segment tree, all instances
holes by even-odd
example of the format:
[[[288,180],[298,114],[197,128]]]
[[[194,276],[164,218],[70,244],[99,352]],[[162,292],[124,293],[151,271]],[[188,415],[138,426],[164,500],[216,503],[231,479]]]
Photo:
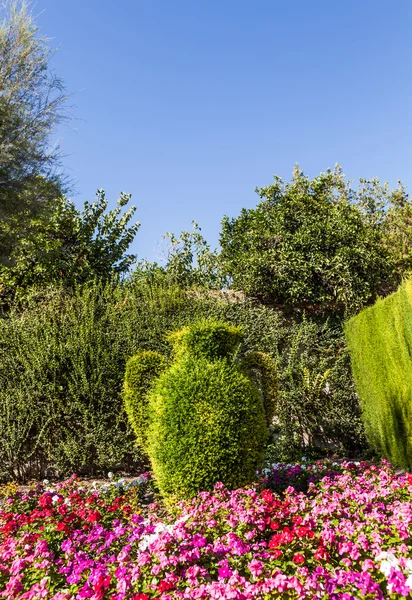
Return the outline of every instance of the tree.
[[[0,265],[0,295],[4,302],[16,297],[24,297],[30,288],[60,283],[67,287],[96,278],[105,281],[125,274],[136,259],[135,255],[126,253],[140,226],[141,223],[129,224],[136,210],[133,206],[123,212],[130,199],[130,194],[121,193],[115,208],[107,212],[108,203],[103,190],[98,190],[96,201],[92,203],[86,202],[82,211],[78,210],[72,202],[63,196],[55,199],[50,189],[51,183],[40,178],[37,185],[42,184],[48,196],[54,198],[45,201],[47,216],[45,220],[42,215],[31,218],[25,233],[14,246],[11,255],[11,265]]]
[[[291,182],[286,184],[277,176],[271,186],[256,190],[262,200],[255,209],[242,210],[238,218],[223,218],[220,241],[222,249],[221,258],[224,272],[232,278],[232,287],[280,306],[316,307],[324,310],[360,306],[374,299],[384,282],[391,278],[393,268],[390,254],[382,241],[382,224],[384,213],[372,223],[372,216],[380,207],[376,198],[372,198],[371,207],[367,203],[367,187],[360,196],[352,189],[338,166],[311,180],[296,167]]]
[[[7,0],[0,8],[0,213],[0,262],[7,262],[12,241],[7,223],[19,216],[17,220],[21,229],[25,224],[23,217],[35,217],[40,212],[44,211],[44,196],[35,194],[40,175],[51,181],[62,190],[62,180],[57,171],[59,164],[59,153],[57,147],[52,147],[50,137],[57,124],[66,118],[64,111],[66,96],[62,82],[49,69],[51,51],[45,38],[39,35],[38,29],[29,10],[28,4],[23,0]]]

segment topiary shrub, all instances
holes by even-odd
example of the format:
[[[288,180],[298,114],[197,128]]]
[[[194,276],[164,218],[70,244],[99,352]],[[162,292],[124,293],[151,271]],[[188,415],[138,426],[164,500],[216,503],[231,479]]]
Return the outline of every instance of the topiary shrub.
[[[160,490],[165,498],[193,496],[201,490],[211,490],[219,480],[232,489],[251,483],[262,463],[265,443],[268,435],[267,417],[265,407],[270,402],[265,398],[274,374],[261,376],[261,390],[246,372],[252,368],[252,361],[238,364],[234,360],[242,335],[241,328],[210,320],[202,320],[169,335],[169,340],[173,345],[174,359],[170,367],[162,372],[154,381],[147,394],[149,426],[147,432],[147,449]],[[264,354],[253,362],[253,370],[265,371],[268,365],[262,370]],[[274,398],[276,391],[270,389],[270,398]],[[137,422],[139,418],[137,414],[131,417]]]
[[[362,406],[362,415],[368,440],[372,448],[388,459],[394,464],[408,468],[412,468],[412,279],[402,285],[397,291],[383,300],[378,300],[375,305],[364,310],[346,324],[346,334],[350,351],[353,375]]]
[[[151,351],[142,351],[129,359],[126,366],[123,395],[125,409],[132,427],[136,436],[138,446],[144,451],[146,451],[147,441],[147,431],[149,422],[147,412],[147,395],[154,378],[160,375],[166,366],[166,360],[159,353]]]

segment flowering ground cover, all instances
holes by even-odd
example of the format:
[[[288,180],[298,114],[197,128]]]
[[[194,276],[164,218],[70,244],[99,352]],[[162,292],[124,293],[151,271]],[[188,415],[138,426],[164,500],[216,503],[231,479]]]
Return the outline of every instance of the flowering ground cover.
[[[412,475],[395,474],[387,463],[380,465],[354,464],[318,465],[276,465],[266,470],[255,487],[230,492],[218,483],[213,493],[201,493],[191,501],[180,504],[169,517],[155,505],[143,511],[140,503],[150,481],[147,473],[134,483],[89,487],[74,478],[53,486],[39,484],[28,491],[11,490],[0,511],[0,597],[10,599],[101,599],[122,600],[231,598],[236,599],[302,598],[351,600],[355,598],[380,599],[410,597],[412,587]]]

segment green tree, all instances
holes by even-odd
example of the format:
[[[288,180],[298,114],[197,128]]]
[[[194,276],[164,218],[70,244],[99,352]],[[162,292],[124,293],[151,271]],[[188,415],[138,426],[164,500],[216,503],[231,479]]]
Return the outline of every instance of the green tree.
[[[32,228],[34,219],[44,212],[44,186],[39,185],[39,176],[45,177],[61,190],[63,178],[58,174],[59,160],[59,149],[51,144],[50,136],[58,123],[67,118],[64,109],[67,97],[62,82],[49,70],[49,63],[52,52],[44,37],[40,35],[26,2],[18,0],[7,0],[0,8],[0,218],[0,262],[4,264],[10,262],[9,256],[15,240],[26,227]]]
[[[24,234],[14,246],[10,256],[11,264],[0,266],[0,295],[5,302],[15,297],[24,297],[30,288],[60,283],[67,287],[97,278],[106,281],[125,274],[136,259],[135,255],[126,253],[140,226],[140,223],[129,224],[136,210],[133,206],[123,212],[130,199],[130,194],[121,193],[114,209],[107,211],[108,203],[103,190],[98,190],[96,201],[92,203],[86,202],[82,211],[78,210],[72,202],[63,196],[54,198],[50,189],[51,183],[40,179],[38,183],[43,185],[54,199],[46,201],[46,215],[32,215]],[[11,227],[19,217],[15,216]]]
[[[379,206],[375,198],[369,208],[366,202],[368,194],[358,197],[344,178],[340,167],[328,171],[311,180],[296,167],[291,182],[285,184],[279,177],[275,177],[274,183],[257,191],[262,200],[255,209],[243,209],[237,218],[224,217],[220,241],[222,249],[221,260],[224,272],[232,278],[232,287],[283,307],[292,306],[344,309],[349,306],[359,306],[374,299],[384,282],[390,277],[392,266],[390,254],[382,242],[381,220],[371,224],[373,210],[377,211]],[[364,209],[359,205],[364,201]]]

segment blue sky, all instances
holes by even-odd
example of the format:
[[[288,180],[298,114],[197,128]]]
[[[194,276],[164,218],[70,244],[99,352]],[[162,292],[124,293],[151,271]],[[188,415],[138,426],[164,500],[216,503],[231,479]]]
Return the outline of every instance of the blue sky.
[[[131,192],[142,225],[132,249],[142,258],[155,259],[162,234],[189,229],[194,218],[213,247],[217,245],[222,215],[236,216],[242,207],[254,207],[258,200],[253,188],[270,184],[275,173],[289,180],[295,161],[311,177],[339,162],[350,179],[378,177],[394,186],[399,178],[411,186],[412,132],[412,4],[409,0],[294,0],[120,0],[37,0],[34,9],[40,28],[58,51],[51,64],[73,95],[75,120],[59,130],[65,167],[77,186],[76,205],[93,198],[97,188],[104,188],[113,206],[119,191]]]

